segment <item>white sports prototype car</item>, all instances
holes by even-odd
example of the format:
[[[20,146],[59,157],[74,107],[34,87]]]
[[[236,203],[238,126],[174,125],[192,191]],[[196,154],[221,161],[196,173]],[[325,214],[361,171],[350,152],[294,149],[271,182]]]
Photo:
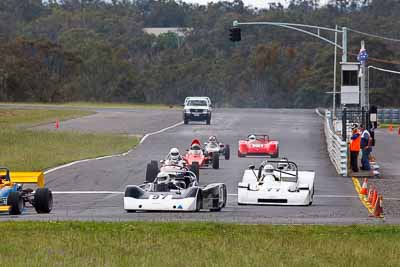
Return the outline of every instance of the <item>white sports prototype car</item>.
[[[261,205],[299,205],[311,205],[313,201],[315,172],[311,171],[298,171],[297,165],[293,162],[284,159],[282,160],[269,160],[262,163],[258,170],[252,165],[244,172],[243,179],[238,185],[238,204]]]
[[[226,185],[222,183],[216,183],[201,187],[198,184],[196,176],[192,171],[176,171],[175,173],[169,172],[160,172],[153,182],[147,183],[140,185],[128,185],[125,190],[124,203],[124,208],[127,212],[146,211],[198,211],[202,209],[207,209],[211,211],[219,211],[226,205],[227,195]]]

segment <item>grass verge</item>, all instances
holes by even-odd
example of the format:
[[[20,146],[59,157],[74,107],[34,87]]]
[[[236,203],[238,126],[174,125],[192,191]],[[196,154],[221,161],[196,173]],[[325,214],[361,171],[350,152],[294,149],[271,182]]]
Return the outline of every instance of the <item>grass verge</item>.
[[[126,151],[135,146],[138,142],[138,138],[120,135],[104,134],[86,134],[75,132],[56,132],[29,130],[19,127],[22,125],[25,127],[50,122],[56,119],[62,120],[91,114],[94,112],[63,110],[22,110],[10,109],[8,110],[0,110],[0,143],[3,147],[0,151],[0,164],[14,170],[22,171],[41,170],[76,160],[118,153]]]
[[[377,126],[380,128],[389,128],[390,126],[390,125],[394,128],[398,128],[400,125],[400,124],[392,123],[393,124],[387,123],[381,123]]]
[[[39,109],[35,110],[23,109],[0,109],[0,129],[6,128],[20,126],[28,127],[37,125],[42,124],[53,122],[57,119],[61,121],[89,115],[96,113],[90,111],[68,110],[45,110]]]
[[[246,225],[206,223],[156,223],[140,222],[118,223],[70,222],[2,222],[0,226],[0,231],[7,234],[3,235],[0,245],[0,265],[5,266],[182,266],[398,266],[400,259],[400,226],[302,226]]]
[[[57,104],[41,103],[20,103],[22,102],[11,103],[0,103],[0,105],[7,106],[7,105],[26,106],[50,107],[63,107],[86,108],[120,108],[127,109],[125,108],[134,109],[181,109],[182,107],[178,105],[155,104],[137,103],[114,103],[92,102],[70,102]]]

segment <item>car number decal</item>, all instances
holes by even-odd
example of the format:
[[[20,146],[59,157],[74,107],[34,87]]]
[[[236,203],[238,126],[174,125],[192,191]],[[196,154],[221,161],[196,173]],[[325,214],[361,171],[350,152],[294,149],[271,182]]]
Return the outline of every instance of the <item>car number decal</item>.
[[[251,144],[252,147],[257,148],[261,148],[265,145],[263,144]]]
[[[151,195],[150,194],[149,199],[166,199],[168,195],[164,195],[160,194],[162,195]]]

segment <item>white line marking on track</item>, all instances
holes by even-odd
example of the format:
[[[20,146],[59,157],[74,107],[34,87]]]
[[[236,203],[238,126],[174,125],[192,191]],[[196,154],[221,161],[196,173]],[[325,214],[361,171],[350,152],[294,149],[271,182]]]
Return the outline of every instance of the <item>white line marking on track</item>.
[[[118,191],[52,191],[53,194],[124,194],[124,192]]]
[[[52,191],[53,194],[61,195],[68,194],[124,194],[124,192],[122,191]],[[358,196],[352,195],[314,195],[315,198],[358,198]],[[385,198],[385,200],[387,200],[400,201],[400,198]],[[234,194],[232,193],[227,195],[233,197],[238,195],[239,194]]]
[[[143,136],[140,141],[139,144],[141,144],[150,136],[161,133],[168,130],[183,124],[183,122],[178,122],[180,123],[177,123],[168,127],[167,127],[155,132],[149,133]]]
[[[103,156],[95,158],[85,159],[76,161],[55,167],[45,171],[44,174],[46,174],[65,168],[81,163],[92,161],[105,159],[115,157],[125,156],[129,154],[129,153],[133,151],[133,149],[131,149],[126,152],[119,154],[110,155],[106,156]],[[150,136],[161,133],[168,130],[183,124],[183,122],[180,122],[162,129],[158,131],[146,134],[142,137],[139,143],[140,144],[141,144]]]
[[[320,112],[318,108],[315,109],[316,114],[322,118],[324,118],[324,117]]]

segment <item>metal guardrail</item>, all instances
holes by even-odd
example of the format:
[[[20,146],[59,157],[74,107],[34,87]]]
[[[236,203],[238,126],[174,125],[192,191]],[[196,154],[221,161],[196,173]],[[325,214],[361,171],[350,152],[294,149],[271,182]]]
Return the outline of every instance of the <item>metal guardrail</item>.
[[[332,163],[338,173],[343,176],[348,176],[347,160],[348,162],[347,143],[341,139],[341,137],[336,134],[332,126],[330,117],[330,113],[328,110],[325,115],[324,124],[324,130],[325,134],[328,153]]]

